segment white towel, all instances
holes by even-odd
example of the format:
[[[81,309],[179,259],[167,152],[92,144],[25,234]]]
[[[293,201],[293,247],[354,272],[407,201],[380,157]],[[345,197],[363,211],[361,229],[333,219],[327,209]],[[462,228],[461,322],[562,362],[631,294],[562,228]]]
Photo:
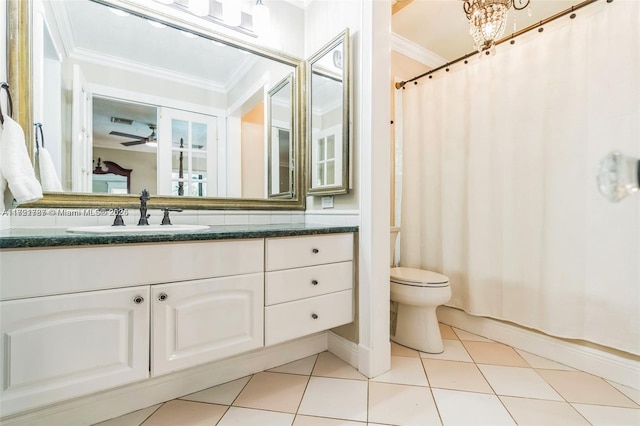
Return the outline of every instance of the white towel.
[[[36,176],[40,181],[43,191],[62,191],[62,187],[50,154],[44,147],[40,147],[36,153]]]
[[[4,209],[4,195],[7,185],[17,204],[21,204],[38,200],[43,197],[42,188],[35,176],[34,169],[29,159],[28,153],[25,144],[25,138],[23,129],[5,113],[4,118],[4,123],[0,128],[0,209]]]

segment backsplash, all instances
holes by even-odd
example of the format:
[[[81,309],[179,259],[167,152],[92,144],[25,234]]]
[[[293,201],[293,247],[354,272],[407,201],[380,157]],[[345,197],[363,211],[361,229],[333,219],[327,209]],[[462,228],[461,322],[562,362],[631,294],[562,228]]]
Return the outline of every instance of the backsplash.
[[[171,221],[175,224],[195,224],[212,226],[219,225],[281,224],[286,223],[307,223],[333,225],[359,225],[359,212],[354,210],[310,211],[273,211],[185,210],[181,212],[171,212]],[[0,229],[17,228],[60,228],[81,226],[112,225],[114,218],[114,212],[109,209],[55,209],[51,208],[23,209],[5,210],[0,217]],[[137,209],[125,209],[123,218],[126,225],[137,225],[140,214]],[[164,211],[157,209],[148,210],[150,224],[160,224]]]

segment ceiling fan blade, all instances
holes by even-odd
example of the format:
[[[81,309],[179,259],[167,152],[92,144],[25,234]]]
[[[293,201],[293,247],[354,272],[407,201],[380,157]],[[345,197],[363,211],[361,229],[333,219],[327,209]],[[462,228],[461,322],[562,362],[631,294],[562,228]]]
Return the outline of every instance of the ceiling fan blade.
[[[112,131],[108,133],[116,136],[118,136],[130,138],[138,138],[136,139],[144,138],[144,136],[135,135],[121,132],[116,131]]]
[[[130,146],[142,144],[144,144],[148,141],[145,139],[141,139],[139,140],[126,142],[122,142],[120,143],[124,146]]]

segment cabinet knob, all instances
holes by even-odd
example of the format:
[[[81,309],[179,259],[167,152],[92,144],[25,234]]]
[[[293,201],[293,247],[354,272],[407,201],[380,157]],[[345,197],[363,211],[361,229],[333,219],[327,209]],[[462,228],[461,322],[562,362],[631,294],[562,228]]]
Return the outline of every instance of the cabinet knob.
[[[316,319],[318,319],[318,315],[314,313],[310,316],[315,320]]]
[[[144,302],[144,298],[142,296],[138,295],[133,298],[133,302],[136,304],[140,304]]]
[[[158,300],[161,302],[165,301],[168,297],[169,296],[165,293],[160,293],[158,296]]]
[[[315,248],[314,249],[313,247],[312,252],[315,254],[319,253],[319,249]]]
[[[313,280],[312,279],[311,284],[315,286],[318,285],[318,281],[317,280]]]

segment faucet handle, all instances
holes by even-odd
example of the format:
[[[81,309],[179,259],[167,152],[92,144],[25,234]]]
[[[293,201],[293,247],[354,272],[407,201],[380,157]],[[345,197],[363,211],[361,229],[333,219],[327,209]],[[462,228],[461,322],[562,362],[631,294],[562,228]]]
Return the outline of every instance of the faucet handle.
[[[114,209],[115,213],[115,217],[112,226],[125,226],[124,219],[123,221],[122,213],[123,209],[118,207]]]
[[[174,209],[167,208],[163,209],[164,213],[161,225],[172,225],[171,220],[170,222],[169,212],[173,211],[174,212],[181,212],[184,210],[180,209]]]

